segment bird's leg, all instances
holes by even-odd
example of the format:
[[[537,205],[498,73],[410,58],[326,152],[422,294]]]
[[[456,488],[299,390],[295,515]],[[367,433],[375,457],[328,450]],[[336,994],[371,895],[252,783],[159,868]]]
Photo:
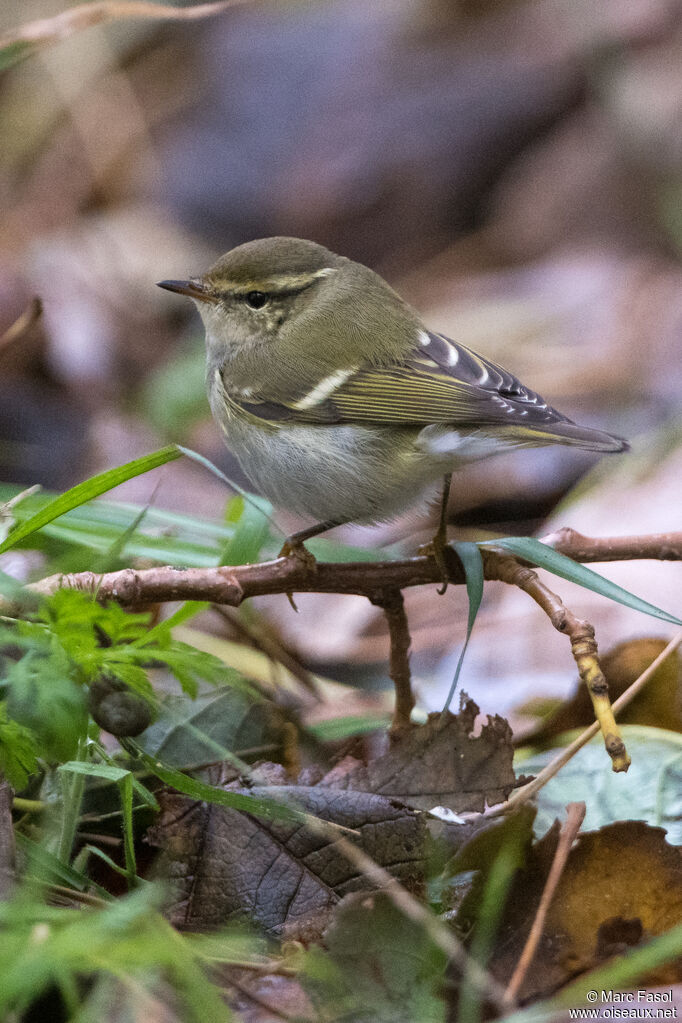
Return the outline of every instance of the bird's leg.
[[[433,557],[441,573],[442,584],[437,591],[440,595],[444,594],[448,586],[449,576],[445,552],[447,545],[447,512],[452,476],[452,472],[444,475],[438,528],[431,542],[420,547],[419,554]]]
[[[328,520],[296,532],[287,537],[277,557],[293,557],[299,559],[306,567],[311,568],[315,566],[316,562],[315,558],[304,546],[305,541],[339,525],[344,524],[344,520]],[[288,592],[287,597],[294,611],[298,612],[292,593]]]
[[[304,546],[305,541],[331,529],[339,525],[343,524],[343,520],[327,520],[307,528],[296,532],[287,537],[279,553],[278,557],[288,557],[295,556],[307,561],[311,559],[314,563],[314,557],[308,552]]]

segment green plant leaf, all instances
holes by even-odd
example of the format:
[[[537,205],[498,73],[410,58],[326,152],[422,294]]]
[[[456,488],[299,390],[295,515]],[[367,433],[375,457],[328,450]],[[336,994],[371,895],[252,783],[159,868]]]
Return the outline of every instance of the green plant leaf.
[[[26,41],[16,41],[0,49],[0,72],[9,68],[30,56],[34,49],[33,45]]]
[[[306,730],[312,734],[323,743],[342,740],[350,737],[387,729],[390,724],[390,715],[374,712],[361,715],[352,715],[335,717],[307,725]]]
[[[237,495],[228,504],[225,517],[226,522],[235,526],[234,534],[225,546],[220,557],[220,565],[237,565],[257,562],[270,533],[272,505],[266,499],[251,497],[247,503],[243,495]]]
[[[144,558],[181,567],[212,567],[220,563],[221,555],[235,533],[235,526],[149,507],[138,529],[129,534],[130,525],[141,515],[141,506],[129,503],[99,500],[75,508],[45,525],[31,540],[32,545],[55,556],[63,554],[65,547],[77,547],[96,551],[105,557],[122,536],[126,535],[125,548],[126,558]],[[319,560],[344,562],[386,560],[397,553],[395,548],[374,549],[349,546],[330,539],[318,538],[310,542],[309,548]],[[45,508],[55,499],[55,495],[43,492],[39,494],[28,494],[12,508],[13,517],[20,525]],[[274,557],[281,545],[281,531],[277,530],[278,540],[271,536],[262,552],[263,557]],[[0,483],[0,504],[21,494],[21,488]],[[79,571],[81,566],[69,565],[66,571]],[[91,568],[91,558],[87,557],[82,567]],[[251,495],[257,508],[259,499]]]
[[[136,741],[149,754],[163,760],[166,765],[178,768],[188,769],[225,758],[229,753],[238,757],[247,756],[251,759],[278,759],[285,740],[285,718],[281,711],[272,703],[239,688],[222,686],[191,701],[185,696],[165,695],[161,701],[157,718]]]
[[[47,881],[64,885],[78,891],[94,890],[100,897],[106,900],[112,899],[111,893],[90,879],[86,874],[63,862],[41,842],[34,841],[22,832],[17,830],[14,835],[17,846],[25,856],[28,862],[30,876],[43,882]]]
[[[119,788],[122,812],[125,862],[126,866],[125,872],[130,888],[136,884],[136,867],[132,813],[133,789],[133,776],[131,771],[108,764],[101,764],[88,761],[71,761],[59,766],[58,771],[63,772],[98,777],[115,782]]]
[[[53,500],[30,518],[17,526],[0,546],[0,554],[10,549],[29,536],[63,514],[112,489],[125,481],[149,471],[179,457],[183,452],[175,445],[170,445],[155,452],[99,474],[77,485]]]
[[[17,792],[23,790],[30,776],[38,770],[38,761],[37,757],[39,748],[36,735],[32,730],[16,721],[9,719],[5,701],[0,703],[0,772]]]
[[[129,740],[122,740],[122,744],[131,755],[139,759],[147,770],[169,786],[197,800],[228,807],[270,820],[305,821],[309,816],[302,811],[290,807],[274,798],[265,800],[226,790],[202,782],[168,766],[145,753],[139,745]],[[276,786],[272,790],[276,794]]]
[[[484,584],[483,561],[478,545],[471,542],[458,542],[453,545],[464,568],[469,606],[466,637],[460,654],[451,686],[443,708],[443,715],[448,710],[455,693],[474,624],[479,610],[483,594]]]
[[[651,825],[666,828],[670,844],[682,845],[682,734],[641,725],[623,725],[622,735],[632,759],[626,787],[620,775],[604,770],[602,741],[598,736],[585,746],[540,791],[536,797],[538,811],[534,827],[537,836],[541,837],[563,813],[567,802],[578,799],[586,803],[587,810],[583,830],[593,831],[619,820],[642,820]],[[518,756],[518,770],[525,775],[537,773],[560,752],[556,748],[528,758]],[[569,741],[578,733],[568,733],[565,738]]]
[[[632,609],[678,626],[682,626],[682,620],[638,597],[583,565],[569,558],[534,538],[526,537],[509,537],[482,542],[478,545],[483,548],[501,548],[558,576]]]
[[[67,909],[47,906],[29,887],[22,888],[14,899],[0,904],[0,921],[3,979],[0,989],[0,1018],[23,1017],[25,1010],[53,984],[73,993],[73,1008],[79,1019],[104,1019],[113,1004],[99,1005],[94,1015],[90,1014],[92,986],[81,981],[91,977],[95,988],[109,977],[124,981],[115,988],[115,1002],[127,1020],[138,1012],[142,992],[158,1001],[160,975],[173,993],[173,1008],[186,1023],[225,1023],[232,1018],[217,986],[212,983],[202,960],[201,946],[189,942],[171,928],[160,912],[165,890],[159,885],[147,884],[99,909]],[[229,958],[229,931],[225,941],[226,962]],[[250,951],[242,940],[242,953],[248,956]],[[36,924],[41,926],[40,940],[36,940]],[[220,935],[214,935],[214,944],[218,944]],[[132,989],[132,1000],[126,997]]]
[[[41,757],[51,761],[66,761],[74,755],[80,738],[84,735],[87,727],[87,711],[83,689],[71,678],[71,667],[60,649],[56,647],[52,656],[29,653],[9,667],[6,677],[8,686],[7,715],[37,736]]]

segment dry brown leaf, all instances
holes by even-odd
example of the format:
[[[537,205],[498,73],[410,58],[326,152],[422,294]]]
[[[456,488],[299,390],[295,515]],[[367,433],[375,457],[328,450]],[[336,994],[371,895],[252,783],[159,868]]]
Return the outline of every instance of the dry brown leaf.
[[[542,938],[519,996],[522,1001],[550,993],[575,976],[628,949],[670,930],[682,921],[682,849],[666,844],[664,829],[649,827],[641,822],[619,822],[581,836],[572,851],[548,913]],[[492,974],[507,982],[513,971],[533,921],[552,858],[557,833],[554,829],[535,847],[526,867],[518,876],[512,889],[490,966]],[[682,978],[682,964],[676,963],[650,979],[651,983],[671,983]]]
[[[302,926],[311,940],[325,928],[328,913],[346,893],[372,887],[332,844],[299,824],[262,820],[238,811],[199,802],[171,792],[161,797],[162,813],[157,824],[149,831],[148,840],[164,849],[167,873],[176,885],[176,898],[170,910],[170,921],[182,928],[199,929],[222,924],[234,917],[247,917],[269,932],[280,933],[285,929],[299,935]],[[313,815],[358,831],[357,843],[370,856],[412,890],[422,889],[426,828],[420,815],[380,795],[319,786],[277,785],[277,794]],[[273,796],[273,786],[245,789],[255,799]],[[239,792],[234,784],[225,787]]]
[[[493,805],[506,799],[516,782],[512,764],[513,750],[509,725],[498,714],[488,720],[477,737],[472,734],[479,707],[462,693],[459,715],[447,714],[441,724],[441,714],[432,714],[425,725],[416,727],[404,736],[394,738],[388,752],[367,764],[358,766],[339,777],[333,771],[324,783],[380,794],[421,810],[444,806],[456,812],[472,811],[481,812],[486,804]]]

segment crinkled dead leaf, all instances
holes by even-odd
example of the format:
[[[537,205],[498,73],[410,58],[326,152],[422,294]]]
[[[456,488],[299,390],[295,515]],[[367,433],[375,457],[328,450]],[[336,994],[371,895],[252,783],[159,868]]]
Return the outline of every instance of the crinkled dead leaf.
[[[167,873],[176,885],[176,896],[169,913],[173,923],[181,928],[200,929],[224,923],[231,918],[246,916],[268,932],[298,934],[301,927],[310,938],[322,932],[329,912],[347,893],[371,887],[332,843],[299,823],[266,821],[235,810],[197,802],[177,794],[167,793],[161,797],[162,815],[149,834],[149,840],[164,849]],[[244,789],[250,796],[283,799],[318,817],[358,831],[356,841],[365,852],[412,890],[421,890],[425,855],[426,827],[419,814],[379,795],[320,786],[274,785]]]
[[[682,921],[682,850],[667,844],[664,830],[629,820],[613,824],[598,831],[581,835],[571,853],[551,904],[540,943],[519,995],[522,1002],[556,990],[571,978],[670,929]],[[534,847],[525,869],[517,876],[506,906],[504,923],[498,934],[495,949],[489,965],[492,973],[504,982],[508,981],[517,963],[534,917],[556,845],[556,831],[552,831]],[[680,963],[672,965],[650,982],[671,983],[682,976]]]
[[[506,799],[516,782],[512,764],[513,753],[511,729],[505,720],[497,715],[490,717],[477,736],[472,735],[479,707],[462,693],[459,715],[446,714],[441,722],[441,714],[431,714],[426,724],[414,728],[404,736],[394,738],[388,752],[364,766],[360,766],[333,780],[336,785],[372,792],[401,801],[415,808],[427,810],[440,805],[457,812],[472,811],[481,812],[486,804],[493,805]]]

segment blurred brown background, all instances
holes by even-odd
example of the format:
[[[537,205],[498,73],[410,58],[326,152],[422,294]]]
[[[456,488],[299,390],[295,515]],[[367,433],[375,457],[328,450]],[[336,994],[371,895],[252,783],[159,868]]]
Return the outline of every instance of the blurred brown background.
[[[474,466],[455,482],[450,512],[454,535],[543,531],[559,523],[602,535],[678,528],[682,470],[680,405],[682,312],[682,3],[671,0],[390,0],[372,5],[363,0],[247,3],[208,20],[182,23],[125,20],[76,33],[0,73],[0,337],[37,294],[45,315],[21,340],[0,345],[0,479],[60,488],[173,440],[190,445],[238,476],[210,420],[203,392],[203,342],[191,305],[153,287],[155,281],[202,271],[218,254],[249,238],[284,233],[310,238],[377,268],[422,312],[429,324],[501,361],[568,415],[631,438],[633,454],[594,465],[590,456],[563,449],[523,452]],[[475,636],[464,686],[501,713],[530,691],[564,690],[571,680],[570,654],[521,597],[491,586]],[[264,602],[309,663],[348,672],[381,662],[386,652],[383,621],[361,600],[307,597],[296,619],[281,600]],[[452,590],[440,601],[430,592],[409,594],[417,668],[426,704],[438,704],[463,630],[465,596]],[[155,504],[218,518],[225,505],[225,488],[197,466],[176,462],[162,471]],[[679,614],[677,566],[630,564],[603,572]],[[645,620],[561,584],[579,613],[594,616],[604,643],[638,633],[666,635]],[[10,0],[0,7],[0,32],[67,9],[62,0]],[[427,538],[430,523],[410,520],[371,531],[346,530],[344,537],[363,544]],[[121,498],[148,501],[157,481],[143,477],[120,489]],[[575,499],[553,511],[588,470]]]

